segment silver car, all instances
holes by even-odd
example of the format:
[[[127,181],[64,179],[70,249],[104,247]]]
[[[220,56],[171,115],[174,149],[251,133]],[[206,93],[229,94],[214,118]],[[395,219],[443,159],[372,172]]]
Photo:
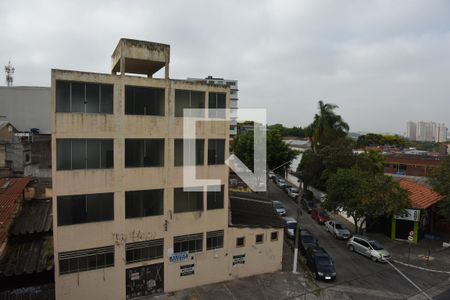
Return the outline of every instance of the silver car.
[[[299,194],[299,189],[295,187],[290,187],[287,192],[289,197],[294,200],[297,199],[297,198]]]
[[[281,216],[285,216],[286,214],[286,210],[283,205],[280,201],[272,201],[273,206],[276,210],[279,215]]]
[[[385,262],[391,259],[391,255],[382,245],[375,241],[367,237],[363,236],[355,235],[347,241],[347,246],[350,251],[357,252],[371,258],[375,262],[379,261],[380,262]]]
[[[330,220],[325,222],[325,227],[326,231],[330,232],[335,238],[344,239],[349,239],[351,236],[351,232],[341,223],[334,220]]]

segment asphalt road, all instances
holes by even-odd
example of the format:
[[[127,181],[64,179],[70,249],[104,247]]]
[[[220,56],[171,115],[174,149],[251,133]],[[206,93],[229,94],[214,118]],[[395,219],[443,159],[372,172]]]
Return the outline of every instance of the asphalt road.
[[[411,284],[389,265],[385,263],[378,263],[372,262],[369,258],[349,251],[346,247],[346,241],[340,240],[336,240],[330,233],[326,232],[325,227],[316,223],[309,214],[302,210],[302,215],[300,218],[300,227],[308,229],[319,241],[319,245],[325,249],[334,260],[337,277],[334,282],[324,282],[311,280],[324,295],[342,298],[343,299],[403,299],[411,297],[419,293]],[[396,266],[399,269],[422,289],[431,291],[433,287],[449,279],[448,275],[428,272],[401,266]],[[283,203],[287,211],[287,216],[297,218],[297,204],[272,182],[269,182],[269,195],[272,200],[278,200]]]

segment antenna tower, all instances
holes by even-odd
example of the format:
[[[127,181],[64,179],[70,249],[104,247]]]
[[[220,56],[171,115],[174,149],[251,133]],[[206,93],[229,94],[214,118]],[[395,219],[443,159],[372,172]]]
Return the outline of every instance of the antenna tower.
[[[9,59],[8,65],[5,66],[6,79],[6,83],[8,87],[12,87],[13,83],[13,75],[15,71],[15,68],[11,65],[11,61]]]

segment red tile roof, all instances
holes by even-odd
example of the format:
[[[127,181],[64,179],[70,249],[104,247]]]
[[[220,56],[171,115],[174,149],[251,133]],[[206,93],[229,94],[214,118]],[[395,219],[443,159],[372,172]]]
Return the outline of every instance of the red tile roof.
[[[7,236],[7,232],[11,221],[16,211],[21,197],[24,189],[28,184],[30,182],[30,178],[4,178],[0,180],[0,245],[3,243]]]
[[[409,192],[409,199],[411,204],[411,208],[418,209],[422,209],[427,208],[443,199],[445,197],[439,194],[433,190],[423,185],[405,179],[401,179],[399,182],[400,186],[405,189]]]

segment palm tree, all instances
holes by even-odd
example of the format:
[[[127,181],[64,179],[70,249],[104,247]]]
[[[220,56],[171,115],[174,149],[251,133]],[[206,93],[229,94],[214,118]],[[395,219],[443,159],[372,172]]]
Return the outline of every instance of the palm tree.
[[[312,149],[315,153],[318,149],[318,147],[331,143],[335,139],[340,137],[344,137],[347,135],[349,128],[348,124],[344,122],[341,116],[334,113],[334,109],[338,108],[336,104],[324,103],[321,99],[318,104],[319,114],[315,114],[313,122],[307,127],[307,131],[311,144]]]

